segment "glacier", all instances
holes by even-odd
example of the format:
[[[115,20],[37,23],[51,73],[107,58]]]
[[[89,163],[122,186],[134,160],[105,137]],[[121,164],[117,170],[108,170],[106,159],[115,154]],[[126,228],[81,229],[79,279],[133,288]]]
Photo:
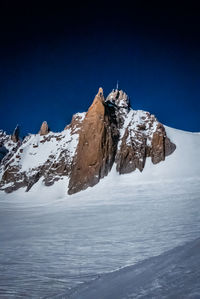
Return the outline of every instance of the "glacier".
[[[193,247],[199,248],[200,216],[200,163],[199,159],[200,139],[200,134],[187,132],[165,127],[168,136],[176,145],[176,151],[164,161],[154,166],[148,158],[143,173],[137,171],[120,176],[113,167],[112,171],[94,187],[70,196],[66,192],[67,177],[48,187],[44,186],[42,180],[38,181],[28,193],[22,188],[10,194],[0,193],[0,297],[5,298],[82,298],[86,299],[91,297],[92,292],[98,287],[98,298],[113,298],[109,294],[113,289],[117,289],[119,276],[123,286],[124,293],[116,298],[156,298],[174,296],[170,291],[170,284],[168,289],[163,289],[169,281],[167,276],[179,258],[188,252],[194,258],[192,263],[180,264],[180,275],[182,266],[191,278],[191,291],[187,294],[183,276],[181,291],[177,294],[176,298],[182,298],[186,295],[192,298],[199,298],[199,271],[195,276],[191,274],[199,262],[198,250],[192,250]],[[144,271],[144,276],[153,276],[148,285],[142,279],[133,286],[138,272]],[[172,291],[178,286],[178,272],[174,277]],[[159,262],[164,270],[160,272],[163,279],[156,276]],[[134,280],[129,288],[130,279]],[[105,283],[108,287],[105,291]]]

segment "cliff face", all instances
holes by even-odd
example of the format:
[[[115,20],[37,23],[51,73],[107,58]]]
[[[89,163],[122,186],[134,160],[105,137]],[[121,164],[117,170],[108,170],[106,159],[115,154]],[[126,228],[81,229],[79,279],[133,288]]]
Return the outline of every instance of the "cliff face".
[[[74,166],[70,175],[69,188],[69,195],[87,188],[89,186],[93,186],[110,171],[114,161],[117,147],[118,135],[118,131],[116,127],[116,121],[109,111],[108,107],[105,106],[105,100],[103,94],[103,90],[100,88],[98,93],[95,98],[84,119],[79,136],[79,140],[74,161]]]
[[[118,151],[116,157],[117,171],[121,174],[128,173],[138,169],[142,171],[145,165],[146,158],[151,156],[152,163],[155,164],[159,163],[160,161],[164,161],[166,156],[171,154],[175,150],[176,146],[172,143],[166,135],[165,129],[163,125],[157,121],[154,115],[151,115],[150,113],[142,111],[135,111],[131,110],[128,115],[126,120],[127,124],[125,124],[123,133],[121,135],[121,140],[118,147]]]
[[[117,172],[120,174],[128,173],[138,169],[142,171],[145,166],[146,157],[151,157],[152,163],[155,164],[165,160],[166,156],[172,154],[176,147],[169,139],[166,135],[164,126],[158,122],[154,115],[144,111],[138,111],[131,109],[129,97],[123,91],[113,90],[105,99],[102,88],[100,88],[94,100],[87,113],[79,113],[74,115],[72,119],[71,124],[67,125],[64,131],[60,133],[54,133],[50,131],[46,122],[44,121],[38,134],[27,136],[23,141],[19,143],[19,136],[13,140],[14,134],[10,136],[1,131],[0,138],[0,143],[2,151],[2,159],[0,165],[0,189],[11,192],[21,187],[25,187],[27,192],[39,179],[47,186],[51,185],[56,181],[61,179],[65,176],[69,177],[68,193],[72,194],[93,186],[99,182],[99,180],[108,174],[112,167],[116,167]]]

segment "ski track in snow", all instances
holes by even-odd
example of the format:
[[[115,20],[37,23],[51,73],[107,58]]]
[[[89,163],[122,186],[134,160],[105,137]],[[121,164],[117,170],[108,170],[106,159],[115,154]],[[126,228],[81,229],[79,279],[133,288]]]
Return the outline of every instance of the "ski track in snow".
[[[199,158],[200,134],[194,134],[166,127],[167,135],[177,146],[176,151],[163,162],[153,166],[148,158],[147,163],[143,172],[136,171],[130,174],[118,176],[114,168],[110,174],[94,187],[70,196],[66,195],[67,177],[48,187],[43,186],[42,179],[26,194],[22,188],[11,194],[0,193],[0,298],[7,298],[67,298],[71,293],[77,299],[81,298],[88,299],[95,289],[95,283],[98,290],[108,277],[107,287],[108,295],[116,285],[116,292],[119,280],[123,285],[124,292],[121,297],[107,297],[106,293],[100,293],[102,299],[111,298],[169,298],[168,294],[173,298],[199,298],[199,288],[195,281],[199,278],[199,273],[196,269],[198,265],[195,260],[200,260],[193,246],[199,246],[199,241],[162,255],[162,253],[199,237],[200,227],[200,163]],[[174,293],[175,289],[179,290],[188,274],[191,278],[193,289],[187,294],[182,287],[182,293]],[[142,275],[140,271],[144,272],[145,280],[138,280],[136,287],[132,288],[132,277],[136,279],[138,275]],[[185,252],[189,252],[191,259],[185,259],[185,265],[179,257],[185,256]],[[114,272],[118,269],[130,265],[136,265]],[[184,267],[183,281],[179,275]],[[87,288],[85,298],[80,294]],[[161,256],[139,263],[144,260],[159,255]],[[178,265],[175,273],[173,269],[173,264]],[[94,279],[94,283],[86,284]],[[194,271],[194,274],[186,271]],[[162,269],[166,266],[166,271]]]

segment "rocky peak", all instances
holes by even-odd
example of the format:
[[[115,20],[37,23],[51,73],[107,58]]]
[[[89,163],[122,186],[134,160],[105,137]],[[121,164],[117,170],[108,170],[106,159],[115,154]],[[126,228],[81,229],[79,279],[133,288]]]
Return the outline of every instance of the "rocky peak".
[[[39,133],[41,136],[46,135],[48,134],[50,130],[49,129],[48,125],[46,121],[44,121],[41,126]]]
[[[130,100],[127,94],[122,90],[115,89],[107,96],[106,101],[106,102],[110,102],[115,105],[116,105],[116,108],[121,109],[126,109],[128,112],[130,108]]]
[[[79,136],[79,142],[77,148],[75,159],[73,163],[74,165],[71,175],[69,183],[69,194],[71,194],[85,189],[90,186],[93,186],[98,183],[99,180],[108,174],[114,162],[117,147],[118,133],[113,123],[108,110],[105,105],[105,101],[102,88],[99,88],[99,90],[83,121]]]
[[[103,93],[103,89],[100,87],[97,94],[94,99],[92,104],[89,108],[87,113],[86,114],[86,118],[94,116],[94,117],[98,116],[99,117],[103,115],[105,111],[104,104],[105,101]]]
[[[19,137],[20,131],[19,126],[18,124],[13,132],[13,134],[11,136],[11,140],[16,143],[19,141]]]
[[[48,186],[61,179],[65,176],[69,177],[68,193],[72,194],[93,186],[99,182],[99,180],[108,174],[113,166],[119,174],[129,173],[137,169],[141,171],[144,169],[147,157],[151,158],[152,163],[155,164],[165,160],[165,157],[173,153],[176,147],[167,136],[163,125],[157,121],[156,117],[148,112],[131,109],[129,98],[126,93],[121,90],[116,89],[111,92],[105,100],[101,86],[91,105],[86,113],[78,113],[73,116],[70,124],[66,126],[64,131],[57,133],[49,132],[49,128],[47,122],[43,122],[39,134],[30,135],[21,142],[17,142],[19,139],[19,128],[16,128],[12,136],[6,135],[0,130],[0,155],[2,159],[0,163],[0,189],[10,192],[22,187],[26,187],[27,192],[41,177],[44,184]]]
[[[116,90],[112,90],[112,91],[107,97],[105,101],[106,104],[110,107],[114,107],[115,109],[115,113],[118,125],[118,128],[122,128],[123,125],[126,117],[128,113],[130,110],[130,100],[127,94],[122,90],[114,89]]]

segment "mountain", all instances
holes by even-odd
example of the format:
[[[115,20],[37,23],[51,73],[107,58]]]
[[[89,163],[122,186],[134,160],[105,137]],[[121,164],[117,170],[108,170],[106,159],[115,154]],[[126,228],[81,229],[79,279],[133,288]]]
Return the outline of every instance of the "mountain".
[[[91,106],[88,112],[74,115],[71,123],[60,133],[52,133],[45,122],[38,134],[28,136],[22,141],[14,142],[10,136],[1,131],[2,148],[1,176],[5,174],[6,169],[13,169],[10,182],[11,192],[18,183],[18,190],[9,194],[0,190],[0,241],[1,245],[0,264],[2,269],[0,279],[0,298],[20,297],[47,298],[94,298],[94,296],[102,298],[172,298],[199,298],[199,240],[200,222],[200,164],[199,159],[200,133],[187,132],[160,125],[166,132],[163,138],[166,142],[161,142],[159,149],[167,148],[169,137],[171,146],[176,145],[176,149],[169,156],[161,155],[162,151],[153,151],[152,141],[159,123],[155,120],[153,130],[150,119],[156,119],[146,112],[132,110],[127,96],[126,100],[127,106],[118,110],[120,95],[124,92],[114,91],[104,100],[109,102],[102,107],[101,102]],[[92,176],[98,168],[98,163],[92,166],[93,158],[103,162],[101,168],[109,172],[96,185],[83,191],[69,195],[67,186],[72,178],[72,168],[67,168],[68,165],[74,165],[74,178],[78,174],[78,164],[81,170],[83,161],[78,161],[77,153],[81,153],[81,147],[90,167]],[[141,172],[138,157],[143,157],[142,138],[146,138],[146,156],[144,168]],[[36,175],[41,168],[42,173],[37,182],[33,183],[29,192],[25,192],[34,175],[34,168]],[[99,141],[99,135],[103,143],[103,152],[96,150],[95,146]],[[130,160],[136,168],[133,172],[125,162]],[[111,113],[104,116],[104,122],[102,122],[103,107]],[[129,142],[122,142],[126,132],[130,135]],[[132,147],[139,149],[137,155],[132,155]],[[2,189],[9,188],[9,183],[0,185]],[[28,183],[24,184],[23,171],[26,175]],[[107,125],[113,118],[117,123]],[[87,142],[94,146],[87,150]],[[104,164],[104,156],[111,157]],[[122,146],[129,155],[123,155]],[[114,102],[112,98],[115,94],[119,95]],[[155,164],[155,157],[162,161]],[[116,150],[114,159],[111,149]],[[92,144],[91,137],[97,141]],[[94,123],[97,128],[92,132]],[[71,186],[76,187],[72,180]],[[98,98],[102,99],[101,93]],[[20,184],[25,187],[19,188]]]
[[[129,173],[138,169],[143,172],[147,157],[151,157],[152,164],[156,164],[165,160],[165,157],[173,153],[176,147],[167,136],[164,126],[157,120],[155,116],[147,112],[139,110],[133,110],[130,105],[130,100],[126,93],[117,89],[112,91],[107,98],[104,98],[103,89],[99,87],[99,90],[87,112],[88,113],[78,113],[74,115],[70,124],[61,133],[55,133],[51,132],[46,122],[42,123],[39,133],[27,136],[22,142],[19,138],[19,127],[17,126],[12,136],[8,136],[5,132],[1,131],[0,139],[1,147],[1,156],[2,158],[0,168],[1,175],[0,188],[7,192],[11,192],[24,186],[28,192],[36,182],[42,178],[43,183],[47,186],[54,184],[55,181],[62,180],[65,175],[69,178],[68,191],[69,195],[75,193],[95,185],[105,176],[109,173],[112,167],[116,167],[117,173],[122,174]]]
[[[1,267],[0,280],[0,297],[5,298],[22,297],[45,298],[76,298],[94,298],[93,293],[101,298],[112,298],[109,294],[113,293],[114,298],[129,298],[199,298],[199,241],[192,242],[199,237],[200,225],[200,166],[199,159],[200,133],[192,133],[165,127],[167,135],[176,145],[176,150],[163,161],[156,164],[151,163],[151,157],[147,157],[143,171],[136,170],[120,176],[114,164],[110,172],[93,187],[71,195],[67,194],[68,177],[65,176],[47,188],[43,182],[43,176],[27,193],[23,187],[12,193],[0,192],[0,240],[1,246],[0,263]],[[189,246],[178,248],[163,255],[163,253],[191,241]]]

